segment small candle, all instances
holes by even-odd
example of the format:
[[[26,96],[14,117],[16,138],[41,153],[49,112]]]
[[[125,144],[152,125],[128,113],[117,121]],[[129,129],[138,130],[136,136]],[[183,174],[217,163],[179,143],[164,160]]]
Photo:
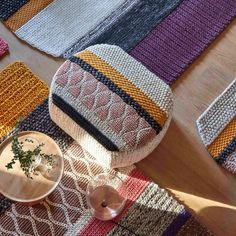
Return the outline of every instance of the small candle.
[[[92,214],[97,218],[103,220],[109,220],[117,216],[123,208],[125,201],[124,197],[122,197],[116,189],[111,186],[107,185],[102,185],[95,188],[89,193],[87,197],[88,203],[90,205]]]

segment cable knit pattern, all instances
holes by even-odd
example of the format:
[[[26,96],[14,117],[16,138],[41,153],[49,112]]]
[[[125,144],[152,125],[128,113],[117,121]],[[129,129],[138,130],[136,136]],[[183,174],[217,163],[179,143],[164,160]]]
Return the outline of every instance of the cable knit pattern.
[[[110,127],[108,123],[100,119],[94,112],[90,112],[93,106],[93,101],[87,99],[83,96],[82,92],[84,87],[86,87],[86,82],[90,83],[87,77],[91,79],[91,75],[83,71],[79,66],[74,63],[68,61],[64,64],[70,64],[69,68],[67,72],[61,76],[57,76],[57,74],[54,76],[52,84],[53,89],[51,90],[51,94],[55,94],[64,100],[69,105],[75,109],[77,113],[82,114],[85,119],[91,123],[94,123],[97,128],[107,137],[109,137],[110,141],[117,145],[120,150],[125,147],[124,143],[121,137],[117,135]],[[106,87],[101,85],[97,87],[97,84],[94,85],[96,86],[90,87],[90,91],[95,91],[99,89],[101,93],[101,90]],[[64,84],[61,88],[62,83],[62,79]],[[74,86],[73,84],[76,80],[76,84]],[[80,99],[82,95],[82,100]],[[62,66],[63,67],[64,63]],[[54,102],[55,104],[55,99]]]
[[[98,164],[95,159],[82,150],[76,142],[72,142],[64,152],[64,158],[65,168],[63,178],[55,191],[37,206],[29,206],[13,203],[4,213],[0,214],[0,232],[4,235],[25,235],[32,236],[36,235],[40,236],[49,235],[84,236],[97,235],[102,236],[123,235],[125,231],[128,235],[135,231],[135,235],[146,236],[148,231],[155,235],[160,235],[170,228],[177,228],[177,232],[183,228],[189,219],[196,221],[184,208],[184,206],[180,204],[174,199],[163,189],[153,183],[140,171],[133,166],[120,169],[115,173],[124,181],[124,185],[130,190],[126,204],[119,216],[112,221],[101,221],[96,219],[89,213],[86,198],[86,188],[89,181],[96,175],[100,173],[114,172],[103,167]],[[190,230],[202,231],[207,235],[211,235],[204,226],[198,225]],[[174,219],[182,218],[181,223],[175,224]],[[187,216],[183,216],[183,211]],[[146,227],[140,227],[141,224]],[[141,217],[145,214],[145,218]],[[31,119],[32,122],[36,121]]]
[[[216,98],[206,111],[201,115],[197,121],[197,125],[200,136],[204,144],[207,148],[209,152],[216,161],[231,172],[236,174],[235,150],[236,152],[236,78],[225,90],[220,96]]]
[[[169,87],[157,77],[146,69],[142,64],[137,62],[121,49],[116,46],[104,45],[95,45],[75,55],[78,59],[70,59],[74,62],[66,61],[59,69],[53,79],[50,92],[50,114],[52,119],[88,151],[97,158],[100,162],[108,167],[116,167],[130,165],[140,160],[146,156],[159,144],[167,129],[172,115],[173,103],[172,93]],[[140,81],[140,75],[145,82]],[[91,59],[96,56],[96,61]],[[134,101],[137,106],[132,105]],[[89,142],[92,148],[89,147]],[[93,138],[89,137],[90,134]]]
[[[89,50],[85,50],[75,55],[77,57],[81,59],[99,71],[120,88],[123,90],[131,97],[150,114],[158,124],[159,124],[162,128],[167,118],[167,114],[162,110],[158,104],[151,99],[139,88],[128,78],[127,78],[120,73],[116,69],[111,66],[104,60],[93,53]],[[132,63],[129,68],[136,69],[136,65]],[[114,60],[120,59],[115,57],[114,56]]]
[[[29,68],[21,62],[15,62],[3,69],[0,73],[0,139],[10,131],[12,130],[15,125],[17,119],[21,116],[26,116],[31,111],[39,104],[47,98],[48,94],[48,88],[45,82],[39,80],[37,76],[35,76]]]
[[[8,50],[9,49],[8,46],[7,42],[5,41],[1,38],[0,39],[0,57],[4,55]]]
[[[120,147],[121,150],[125,150],[126,145],[128,149],[132,148],[133,149],[145,145],[147,141],[151,139],[155,136],[155,132],[145,120],[137,114],[133,108],[122,101],[120,97],[110,91],[107,87],[97,80],[90,74],[82,70],[82,68],[74,63],[66,61],[60,69],[55,79],[55,83],[64,88],[62,93],[68,93],[72,95],[74,99],[79,101],[84,108],[87,108],[87,112],[94,113],[100,120],[100,122],[104,122],[102,130],[104,130],[107,125],[124,141],[124,147]],[[62,73],[67,70],[69,70],[65,73]]]

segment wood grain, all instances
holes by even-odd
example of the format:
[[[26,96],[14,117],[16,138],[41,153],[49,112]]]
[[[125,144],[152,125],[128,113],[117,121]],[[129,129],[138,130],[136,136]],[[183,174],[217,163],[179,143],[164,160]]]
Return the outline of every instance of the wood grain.
[[[216,235],[236,235],[236,176],[229,173],[217,165],[212,159],[204,147],[201,141],[196,128],[195,121],[199,116],[210,104],[228,85],[236,75],[236,19],[190,67],[175,83],[172,87],[175,97],[175,104],[173,120],[169,129],[164,139],[157,149],[149,156],[136,165],[141,169],[157,183],[161,186],[166,188],[169,192],[181,202],[203,223]],[[0,25],[0,35],[10,43],[10,54],[5,56],[0,62],[0,69],[15,60],[22,60],[38,75],[49,84],[53,75],[63,60],[50,57],[32,48],[28,45],[18,39],[2,25]]]

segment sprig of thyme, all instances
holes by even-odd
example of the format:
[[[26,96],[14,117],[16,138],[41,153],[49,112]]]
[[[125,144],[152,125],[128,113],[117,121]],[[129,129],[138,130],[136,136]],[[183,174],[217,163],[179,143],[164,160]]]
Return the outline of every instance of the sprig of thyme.
[[[16,133],[14,134],[11,148],[14,155],[12,159],[5,167],[8,169],[13,169],[13,165],[18,161],[20,162],[20,166],[24,173],[27,177],[33,179],[31,175],[31,174],[35,175],[39,175],[36,169],[31,167],[33,163],[34,162],[36,157],[38,156],[42,159],[44,159],[47,165],[53,167],[54,163],[54,155],[51,154],[49,155],[41,152],[44,145],[44,143],[42,143],[38,145],[32,150],[28,150],[24,151],[23,149],[24,145],[24,142],[20,142],[18,138],[19,132],[19,128],[21,121],[22,120],[18,120],[16,126]],[[27,138],[23,141],[33,143],[33,140],[27,139]]]

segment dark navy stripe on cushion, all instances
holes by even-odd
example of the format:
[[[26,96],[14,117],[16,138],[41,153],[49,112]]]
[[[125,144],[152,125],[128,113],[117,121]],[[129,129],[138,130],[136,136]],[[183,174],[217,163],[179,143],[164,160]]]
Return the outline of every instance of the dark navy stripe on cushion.
[[[100,131],[92,124],[85,118],[80,114],[70,105],[57,95],[56,94],[52,94],[52,100],[54,104],[58,107],[74,121],[85,130],[100,143],[107,149],[110,151],[119,151],[118,147],[111,141]]]
[[[1,0],[0,3],[0,20],[5,20],[15,13],[16,11],[29,1],[30,0]]]
[[[80,58],[76,57],[72,57],[71,56],[70,61],[75,63],[77,64],[86,71],[94,76],[97,80],[101,82],[108,87],[111,91],[115,93],[126,103],[135,109],[138,114],[145,119],[156,132],[156,134],[160,134],[159,133],[162,129],[161,127],[151,115],[145,110],[128,94],[123,90],[116,85],[112,80],[108,78],[99,71],[86,62]]]

